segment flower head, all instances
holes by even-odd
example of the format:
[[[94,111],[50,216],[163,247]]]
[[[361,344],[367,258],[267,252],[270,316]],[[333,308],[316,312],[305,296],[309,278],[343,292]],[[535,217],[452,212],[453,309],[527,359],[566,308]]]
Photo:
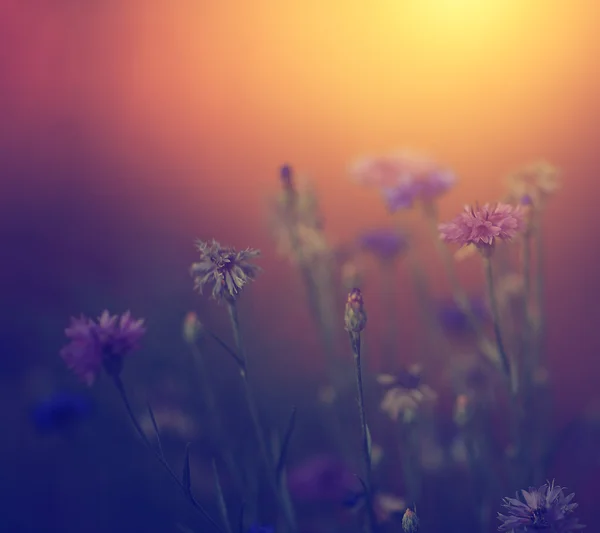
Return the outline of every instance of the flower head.
[[[403,516],[402,521],[402,528],[405,533],[417,533],[419,529],[419,519],[415,511],[414,511],[409,508],[407,508]]]
[[[556,192],[561,187],[561,174],[559,170],[548,162],[542,160],[531,163],[512,173],[509,177],[509,181],[511,192],[514,197],[525,201],[532,204],[539,203]]]
[[[288,483],[290,492],[293,497],[301,501],[320,502],[331,502],[336,503],[344,500],[350,494],[359,490],[360,485],[356,477],[345,463],[333,456],[327,455],[315,455],[290,470],[288,477]]]
[[[538,488],[530,487],[528,491],[522,490],[521,494],[524,501],[520,500],[518,492],[515,498],[505,498],[502,505],[508,510],[506,515],[499,513],[498,518],[502,523],[498,529],[512,533],[524,533],[537,530],[545,530],[557,533],[569,533],[586,527],[578,523],[578,519],[573,516],[573,512],[578,505],[571,502],[575,493],[565,496],[564,488],[555,485],[553,480]]]
[[[84,383],[91,387],[103,367],[110,375],[117,376],[122,369],[123,359],[139,348],[139,342],[145,331],[142,320],[133,320],[129,311],[120,316],[116,315],[110,315],[108,311],[104,311],[96,321],[83,316],[71,319],[71,325],[65,330],[66,336],[70,339],[70,343],[61,350],[60,354],[67,365]]]
[[[408,246],[408,240],[403,234],[395,230],[384,228],[367,231],[361,235],[358,242],[361,248],[372,253],[383,260],[389,260],[393,259],[406,250]]]
[[[397,376],[383,374],[378,376],[377,380],[386,390],[380,406],[381,410],[387,413],[390,418],[396,422],[401,414],[403,422],[410,423],[415,419],[419,411],[434,404],[437,399],[437,394],[431,387],[421,382],[421,370],[418,365],[414,365]]]
[[[192,264],[190,272],[194,279],[194,288],[201,293],[205,285],[212,286],[212,297],[220,301],[235,301],[246,284],[255,279],[260,271],[259,267],[252,264],[250,260],[260,255],[260,251],[249,248],[238,252],[232,247],[224,247],[214,240],[210,243],[203,241],[197,241],[197,248],[200,253],[200,261]]]
[[[349,292],[345,310],[345,322],[346,330],[351,333],[360,333],[366,327],[367,317],[364,307],[364,301],[360,289],[354,288]]]
[[[473,244],[481,251],[490,253],[493,249],[497,240],[510,240],[520,231],[524,229],[524,216],[520,206],[514,207],[508,204],[498,203],[494,205],[488,204],[481,206],[466,206],[463,212],[456,217],[453,221],[439,225],[440,237],[446,242],[459,244],[463,246]]]
[[[457,177],[449,170],[441,167],[437,162],[423,154],[406,150],[383,156],[363,158],[353,165],[350,172],[360,184],[379,188],[382,192],[389,209],[393,212],[402,209],[411,208],[416,201],[428,203],[447,191],[454,185]]]

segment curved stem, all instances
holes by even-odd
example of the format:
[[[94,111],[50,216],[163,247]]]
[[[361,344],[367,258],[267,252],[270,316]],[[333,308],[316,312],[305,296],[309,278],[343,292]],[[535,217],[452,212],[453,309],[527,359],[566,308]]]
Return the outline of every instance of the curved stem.
[[[130,419],[136,431],[149,449],[151,449],[157,459],[167,471],[173,480],[177,483],[192,505],[217,531],[222,532],[222,529],[208,513],[204,508],[185,487],[182,481],[179,477],[172,469],[166,460],[163,454],[156,449],[151,443],[135,417],[124,386],[120,377],[117,375],[113,377],[116,388],[119,392]]]

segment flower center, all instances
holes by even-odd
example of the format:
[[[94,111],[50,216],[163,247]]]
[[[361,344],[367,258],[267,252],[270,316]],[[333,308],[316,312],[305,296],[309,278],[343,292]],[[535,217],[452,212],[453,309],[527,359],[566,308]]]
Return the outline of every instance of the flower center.
[[[539,508],[534,510],[531,514],[532,528],[537,530],[548,529],[550,528],[550,524],[548,522],[546,518],[546,508]]]

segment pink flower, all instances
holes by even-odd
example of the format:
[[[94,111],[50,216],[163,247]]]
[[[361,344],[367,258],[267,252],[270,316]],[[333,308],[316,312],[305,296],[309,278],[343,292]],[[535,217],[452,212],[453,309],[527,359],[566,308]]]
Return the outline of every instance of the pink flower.
[[[498,203],[494,205],[488,204],[481,206],[466,206],[464,212],[458,215],[453,221],[439,225],[440,237],[446,242],[459,244],[463,246],[473,244],[481,250],[491,251],[495,245],[496,239],[509,240],[525,228],[524,214],[520,206],[514,207],[508,204]]]
[[[111,375],[115,376],[119,374],[122,368],[123,359],[139,348],[139,342],[145,331],[142,320],[134,320],[128,311],[119,317],[118,315],[110,315],[108,311],[104,311],[96,321],[83,316],[71,319],[71,325],[65,331],[66,336],[70,339],[70,343],[60,351],[60,355],[67,365],[79,379],[89,386],[92,385],[103,368]]]

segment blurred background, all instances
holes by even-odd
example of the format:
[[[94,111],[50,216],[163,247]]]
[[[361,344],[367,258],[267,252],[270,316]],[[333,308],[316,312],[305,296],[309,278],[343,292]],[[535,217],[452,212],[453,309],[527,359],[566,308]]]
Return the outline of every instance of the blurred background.
[[[114,391],[103,381],[93,391],[95,417],[76,431],[40,436],[31,423],[29,411],[41,397],[58,389],[81,390],[58,357],[70,315],[130,311],[146,319],[149,331],[143,349],[127,369],[124,378],[136,383],[138,401],[185,402],[189,390],[172,383],[188,362],[180,324],[191,308],[231,343],[225,309],[193,293],[188,266],[196,260],[195,237],[262,249],[264,274],[249,288],[240,305],[261,404],[270,423],[284,427],[291,406],[310,402],[324,378],[322,351],[307,311],[299,275],[276,252],[267,221],[268,199],[278,192],[278,167],[286,161],[315,182],[325,217],[327,235],[334,245],[351,241],[361,230],[393,223],[378,194],[353,184],[346,169],[356,157],[406,146],[424,149],[457,172],[460,182],[440,203],[441,217],[447,220],[467,202],[496,200],[504,193],[503,175],[529,160],[544,157],[564,171],[564,188],[548,207],[545,225],[548,322],[546,346],[556,396],[554,422],[559,429],[598,401],[600,258],[595,232],[600,223],[596,200],[600,170],[600,44],[596,0],[438,0],[324,1],[90,0],[3,0],[0,4],[0,296],[0,416],[6,429],[0,444],[0,530],[10,532],[167,532],[191,513],[133,435]],[[600,470],[597,452],[584,465],[575,462],[580,443],[574,441],[563,446],[564,460],[557,466],[556,479],[576,491],[583,521],[591,525],[600,518],[595,501]],[[407,365],[417,340],[414,298],[406,271],[399,269],[397,302],[403,343],[397,361]],[[238,383],[235,368],[217,351],[208,363],[220,370],[215,382],[235,416]],[[377,353],[380,292],[375,278],[363,288],[370,312],[370,334]],[[418,244],[439,295],[448,294],[431,243]],[[461,278],[471,289],[482,285],[477,262],[461,267]],[[310,435],[296,455],[317,445]]]

